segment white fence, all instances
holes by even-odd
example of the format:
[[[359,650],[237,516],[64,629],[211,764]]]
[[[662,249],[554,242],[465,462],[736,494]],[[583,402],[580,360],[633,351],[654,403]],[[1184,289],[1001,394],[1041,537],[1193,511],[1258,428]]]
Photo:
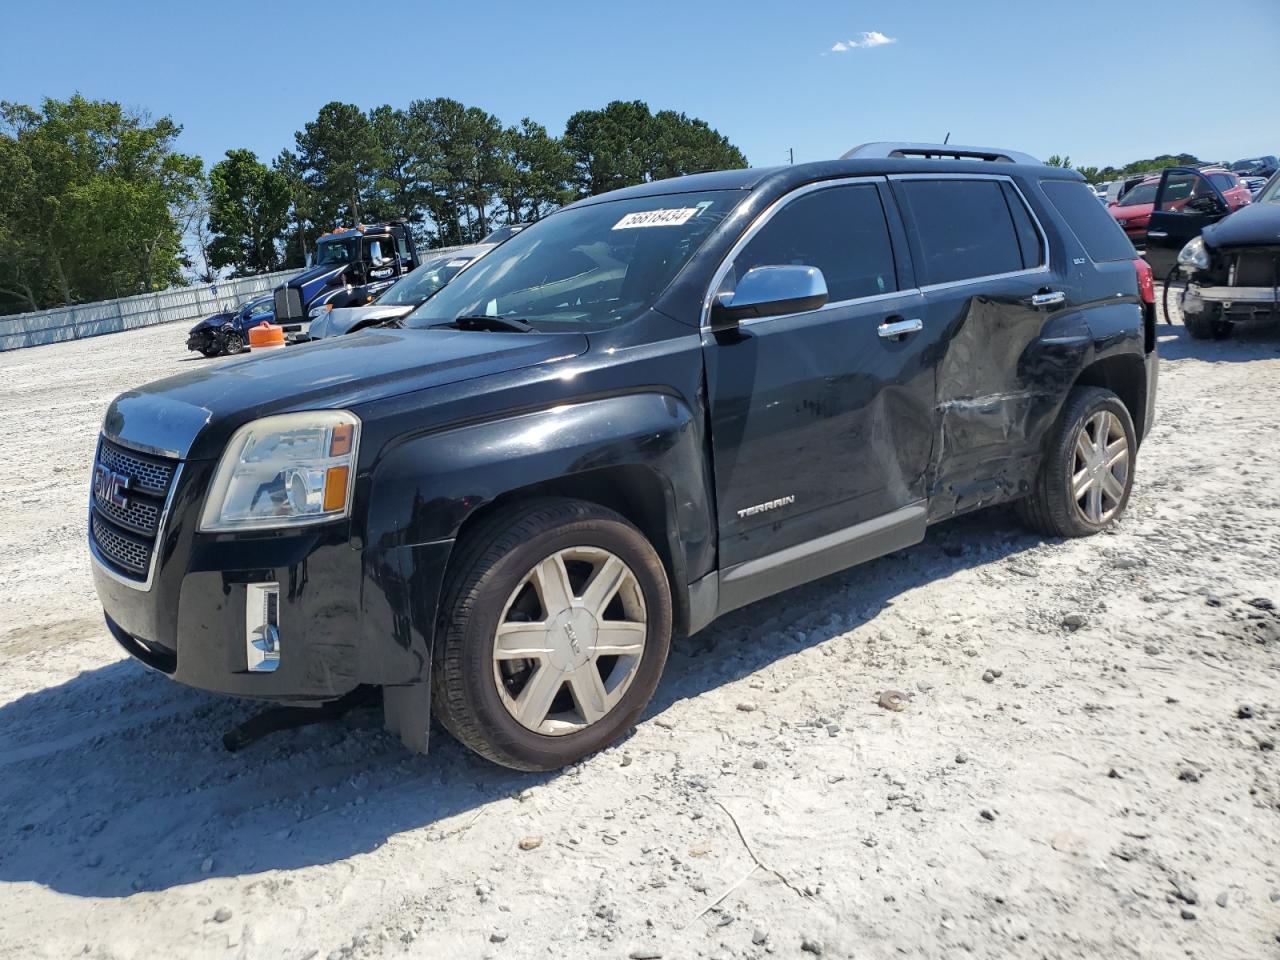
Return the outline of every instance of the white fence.
[[[204,284],[173,288],[148,294],[11,316],[0,316],[0,351],[82,338],[175,321],[190,320],[231,308],[256,295],[266,294],[299,271],[290,270],[219,282],[215,285]]]

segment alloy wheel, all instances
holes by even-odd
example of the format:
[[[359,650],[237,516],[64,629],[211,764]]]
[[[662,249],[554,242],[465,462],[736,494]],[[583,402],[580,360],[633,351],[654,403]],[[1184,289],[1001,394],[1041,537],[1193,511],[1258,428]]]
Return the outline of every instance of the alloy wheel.
[[[1091,524],[1100,525],[1111,519],[1119,509],[1127,489],[1131,458],[1124,426],[1115,414],[1107,410],[1099,410],[1086,420],[1076,436],[1071,479],[1071,496],[1080,515]]]
[[[620,558],[605,549],[585,546],[559,550],[531,568],[507,599],[493,642],[493,674],[501,702],[513,718],[525,728],[544,735],[558,736],[580,731],[604,718],[617,705],[634,679],[645,650],[647,619],[643,593],[634,572]]]

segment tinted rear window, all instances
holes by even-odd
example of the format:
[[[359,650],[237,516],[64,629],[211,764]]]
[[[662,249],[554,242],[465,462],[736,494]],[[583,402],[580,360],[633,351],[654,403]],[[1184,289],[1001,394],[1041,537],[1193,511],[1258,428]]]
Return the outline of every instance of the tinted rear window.
[[[894,185],[905,201],[904,209],[918,253],[925,284],[937,284],[1015,272],[1024,269],[1023,255],[1011,213],[999,180],[933,180],[901,180]]]
[[[1097,200],[1088,186],[1080,182],[1042,180],[1042,189],[1070,227],[1092,260],[1099,262],[1132,259],[1137,256],[1132,244],[1115,220]]]

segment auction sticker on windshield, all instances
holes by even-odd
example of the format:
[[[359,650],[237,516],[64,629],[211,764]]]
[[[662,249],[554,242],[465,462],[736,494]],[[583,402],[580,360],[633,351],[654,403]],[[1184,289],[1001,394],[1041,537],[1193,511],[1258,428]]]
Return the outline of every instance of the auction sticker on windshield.
[[[698,212],[698,206],[688,208],[672,208],[630,213],[621,218],[612,228],[613,230],[646,227],[652,227],[684,224]]]

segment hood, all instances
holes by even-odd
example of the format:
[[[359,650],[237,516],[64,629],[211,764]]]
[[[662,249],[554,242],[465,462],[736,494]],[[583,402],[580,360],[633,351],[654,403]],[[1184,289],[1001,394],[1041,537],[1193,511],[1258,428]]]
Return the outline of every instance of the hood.
[[[1244,206],[1218,222],[1205,228],[1202,233],[1205,243],[1215,248],[1246,246],[1280,246],[1280,203],[1256,203]]]
[[[371,321],[404,316],[416,308],[412,305],[395,305],[381,306],[373,304],[359,307],[336,308],[324,313],[311,322],[307,332],[310,338],[317,339],[345,334],[362,321]]]
[[[378,329],[264,353],[166,378],[120,395],[110,406],[102,428],[108,437],[162,455],[194,459],[217,458],[234,429],[255,418],[297,410],[347,408],[432,387],[481,378],[541,364],[563,362],[583,353],[589,344],[584,335]]]
[[[285,286],[301,290],[303,304],[307,305],[319,292],[329,286],[345,282],[345,275],[352,266],[349,262],[341,264],[329,264],[312,267],[296,275],[286,282]]]
[[[194,333],[205,330],[215,330],[220,328],[226,323],[232,320],[235,315],[231,312],[221,312],[202,319],[193,326],[189,332]]]
[[[1144,204],[1134,204],[1125,206],[1113,205],[1109,207],[1109,210],[1116,219],[1130,219],[1150,216],[1154,208],[1154,203],[1146,203]]]

